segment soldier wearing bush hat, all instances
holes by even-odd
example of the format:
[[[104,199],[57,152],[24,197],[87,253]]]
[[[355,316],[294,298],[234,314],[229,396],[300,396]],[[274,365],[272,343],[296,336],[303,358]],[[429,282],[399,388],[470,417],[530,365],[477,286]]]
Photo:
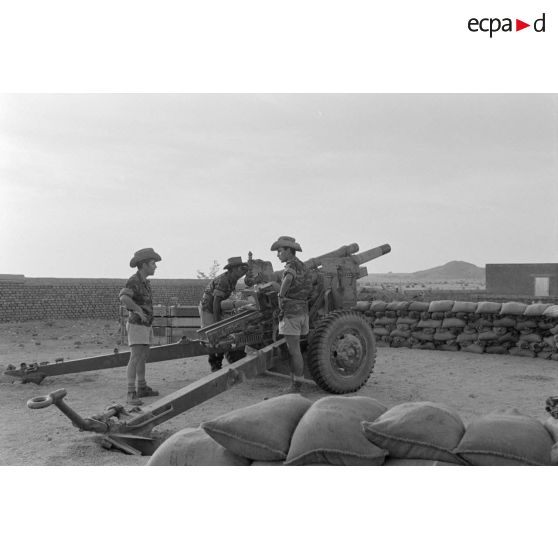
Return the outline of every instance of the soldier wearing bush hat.
[[[309,333],[308,299],[312,289],[311,277],[309,271],[301,260],[296,257],[296,251],[302,251],[300,244],[293,237],[287,236],[281,236],[271,246],[272,251],[277,251],[277,256],[285,265],[278,297],[279,301],[279,333],[285,337],[291,360],[291,385],[287,391],[294,392],[300,391],[304,365],[300,345],[300,337]]]
[[[224,300],[228,299],[235,290],[238,280],[245,275],[248,269],[248,264],[242,261],[242,257],[230,257],[224,267],[225,272],[212,279],[205,288],[199,307],[202,328],[217,322],[221,320],[222,316],[221,304]],[[212,372],[221,369],[224,354],[214,353],[209,355],[209,362]],[[240,351],[231,351],[227,353],[227,360],[231,362],[238,360],[245,355],[244,350]]]
[[[127,403],[133,405],[142,405],[141,397],[158,396],[158,392],[147,385],[145,377],[145,365],[153,337],[152,325],[153,319],[153,305],[151,285],[147,278],[155,273],[157,267],[156,262],[161,261],[161,256],[151,248],[144,248],[135,252],[129,263],[130,267],[137,267],[137,272],[129,278],[125,286],[119,293],[120,302],[129,310],[129,316],[126,326],[130,351],[130,357],[127,368]]]

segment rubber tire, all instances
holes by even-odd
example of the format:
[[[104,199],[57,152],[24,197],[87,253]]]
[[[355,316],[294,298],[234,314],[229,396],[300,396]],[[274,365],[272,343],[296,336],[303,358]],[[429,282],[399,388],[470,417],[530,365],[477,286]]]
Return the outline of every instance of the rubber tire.
[[[376,343],[372,329],[365,316],[357,312],[342,310],[332,312],[321,319],[309,339],[308,354],[308,365],[311,374],[316,383],[325,391],[336,394],[342,394],[358,391],[368,380],[373,370],[376,357]],[[363,355],[354,373],[346,375],[332,361],[331,348],[339,339],[343,338],[344,332],[350,332],[351,330],[356,331],[363,346]]]

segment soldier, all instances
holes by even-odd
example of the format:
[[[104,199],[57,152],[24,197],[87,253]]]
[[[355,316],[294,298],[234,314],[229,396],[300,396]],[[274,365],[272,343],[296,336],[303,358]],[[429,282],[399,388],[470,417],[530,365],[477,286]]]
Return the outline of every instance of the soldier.
[[[137,272],[128,279],[125,287],[120,291],[119,296],[121,303],[130,311],[126,327],[130,352],[130,357],[127,368],[127,403],[131,405],[142,405],[143,403],[139,398],[159,395],[158,391],[154,390],[147,385],[145,377],[145,365],[153,337],[152,325],[153,319],[153,306],[151,286],[146,277],[153,275],[157,267],[156,262],[161,261],[161,256],[151,248],[144,248],[136,252],[130,262],[130,267],[137,267]]]
[[[300,337],[309,333],[308,299],[312,289],[311,277],[308,269],[296,256],[296,251],[301,251],[301,247],[292,237],[282,236],[270,246],[272,251],[277,250],[277,255],[281,262],[285,263],[285,267],[278,296],[280,313],[278,331],[285,337],[291,360],[291,385],[288,391],[293,392],[300,391],[304,365],[300,345]]]
[[[199,305],[199,310],[202,328],[220,321],[222,317],[221,302],[229,298],[234,291],[238,280],[245,275],[248,268],[248,264],[242,261],[242,257],[230,257],[228,263],[224,267],[227,271],[211,280],[205,289]],[[208,359],[212,372],[221,369],[224,355],[217,353],[211,353]],[[232,351],[226,354],[230,363],[244,356],[244,350],[241,355],[239,351]]]

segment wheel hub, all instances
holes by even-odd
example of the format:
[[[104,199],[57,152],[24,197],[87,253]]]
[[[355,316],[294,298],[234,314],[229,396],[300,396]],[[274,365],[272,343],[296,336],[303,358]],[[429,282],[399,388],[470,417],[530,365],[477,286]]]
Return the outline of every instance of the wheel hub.
[[[362,361],[364,352],[363,347],[363,343],[359,336],[352,332],[341,334],[332,345],[331,354],[331,364],[336,367],[340,374],[347,376],[354,374],[358,369]]]

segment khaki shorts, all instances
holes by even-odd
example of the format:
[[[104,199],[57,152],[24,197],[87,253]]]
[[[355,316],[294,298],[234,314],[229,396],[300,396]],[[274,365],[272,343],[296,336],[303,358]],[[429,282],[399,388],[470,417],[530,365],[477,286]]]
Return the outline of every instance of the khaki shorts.
[[[283,335],[297,335],[299,336],[308,334],[309,330],[309,318],[308,314],[297,315],[299,316],[289,317],[285,317],[279,321],[278,332]]]
[[[154,342],[153,335],[153,330],[151,326],[147,326],[138,324],[134,324],[126,323],[126,329],[128,336],[128,346],[137,345],[150,345]]]

